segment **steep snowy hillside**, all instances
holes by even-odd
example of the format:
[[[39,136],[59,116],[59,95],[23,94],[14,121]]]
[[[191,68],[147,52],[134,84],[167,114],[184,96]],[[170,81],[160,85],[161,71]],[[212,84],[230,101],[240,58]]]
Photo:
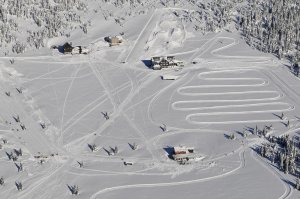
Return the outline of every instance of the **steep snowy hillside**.
[[[152,0],[154,1],[134,0],[95,0],[91,1],[81,0],[47,0],[39,1],[35,0],[17,1],[10,1],[2,0],[0,10],[1,33],[0,34],[2,47],[1,52],[5,55],[23,53],[31,49],[38,49],[47,46],[48,39],[62,36],[66,39],[79,32],[85,33],[88,38],[88,32],[98,25],[99,21],[105,21],[112,22],[119,26],[123,27],[126,22],[136,16],[148,14],[156,9],[173,7],[174,8],[185,8],[183,9],[173,9],[172,14],[177,18],[193,27],[194,31],[199,31],[203,34],[213,31],[219,31],[225,27],[232,19],[231,10],[236,2],[232,0],[231,4],[226,1],[206,2],[199,2],[190,0],[186,1]]]
[[[33,0],[19,1],[11,1],[1,0],[0,15],[1,31],[0,36],[3,55],[8,55],[12,53],[21,53],[31,49],[37,49],[47,46],[48,39],[54,37],[63,36],[67,38],[78,32],[77,30],[81,31],[85,34],[96,25],[93,20],[100,21],[98,20],[112,21],[122,27],[131,18],[151,12],[159,8],[182,8],[184,9],[173,10],[172,14],[188,26],[192,27],[194,31],[200,32],[203,34],[222,30],[225,28],[234,29],[228,26],[233,20],[236,24],[236,28],[241,29],[249,45],[255,47],[261,51],[275,53],[281,58],[285,55],[293,62],[298,62],[299,56],[294,49],[299,50],[299,8],[299,3],[295,0],[287,3],[283,0],[266,2],[262,1],[252,0],[247,1],[237,0],[228,1],[222,0],[209,1],[181,0],[154,0],[150,1],[138,0],[95,0],[91,1],[83,0],[70,0],[66,1],[58,0],[47,0],[39,1]]]
[[[300,49],[300,2],[297,0],[284,1],[286,0],[272,0],[267,2],[265,1],[254,0],[249,2],[249,4],[240,10],[240,16],[238,19],[238,25],[240,25],[243,33],[246,38],[248,44],[262,51],[276,54],[281,59],[285,55],[294,63],[300,62],[300,54],[298,53]]]
[[[40,48],[45,46],[45,40],[48,38],[64,35],[68,35],[72,29],[81,27],[83,30],[86,25],[81,19],[81,15],[87,12],[87,7],[84,1],[76,0],[32,0],[19,0],[13,1],[1,0],[0,3],[0,25],[1,29],[0,36],[1,40],[2,52],[7,56],[10,52],[17,53],[25,52],[25,50],[31,47],[36,48]]]

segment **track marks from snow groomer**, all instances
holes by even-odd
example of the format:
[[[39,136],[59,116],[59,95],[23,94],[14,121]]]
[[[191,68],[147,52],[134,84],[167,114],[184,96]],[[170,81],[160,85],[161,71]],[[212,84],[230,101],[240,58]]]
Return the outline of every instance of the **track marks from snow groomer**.
[[[220,70],[200,73],[197,77],[195,86],[195,81],[193,81],[193,85],[184,86],[177,89],[177,93],[182,97],[189,98],[193,98],[193,100],[183,100],[172,102],[172,108],[177,111],[182,111],[187,112],[186,119],[189,123],[198,124],[226,124],[243,123],[276,122],[280,121],[280,118],[272,118],[272,113],[278,113],[291,111],[295,108],[288,103],[280,101],[284,96],[284,95],[269,85],[269,80],[262,73],[259,69],[236,69],[232,70],[228,69],[222,69]]]

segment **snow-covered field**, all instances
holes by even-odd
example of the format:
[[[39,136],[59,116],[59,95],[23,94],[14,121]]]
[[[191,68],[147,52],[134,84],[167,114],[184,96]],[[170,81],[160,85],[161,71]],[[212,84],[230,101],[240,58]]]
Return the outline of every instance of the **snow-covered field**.
[[[266,125],[273,125],[272,135],[292,134],[297,136],[300,132],[300,81],[288,71],[286,67],[273,56],[255,51],[245,44],[238,33],[223,31],[204,35],[193,32],[170,13],[176,8],[155,10],[127,21],[123,28],[105,21],[91,30],[87,36],[76,34],[67,40],[63,38],[49,40],[49,46],[59,44],[62,40],[88,46],[93,50],[87,55],[63,55],[55,50],[43,49],[39,52],[30,52],[14,57],[2,57],[0,65],[0,111],[0,136],[2,148],[0,152],[0,174],[6,182],[0,188],[0,198],[39,198],[43,199],[58,198],[89,198],[94,199],[107,198],[184,198],[188,199],[201,198],[213,199],[270,198],[296,198],[300,195],[293,187],[296,178],[291,175],[286,175],[256,153],[253,149],[266,140],[249,132],[256,126],[261,129]],[[195,152],[206,155],[204,160],[181,166],[167,156],[171,147],[182,145],[195,147]],[[183,70],[168,69],[160,71],[151,70],[143,63],[156,55],[174,55],[186,64]],[[105,36],[117,34],[124,31],[125,42],[119,46],[110,47],[102,40]],[[8,153],[21,147],[23,154],[14,162],[8,159]],[[172,81],[161,80],[160,76],[165,74],[178,75],[179,79]],[[79,195],[73,196],[67,186],[79,185]],[[117,145],[118,154],[108,156],[109,151]],[[23,183],[23,191],[17,191],[15,181]],[[227,138],[232,132],[236,137],[235,141]],[[246,128],[250,134],[246,137],[241,136]],[[23,163],[23,171],[18,172],[19,163]],[[167,131],[163,132],[160,125],[167,125]],[[137,151],[131,148],[134,143],[138,144]],[[132,162],[135,164],[125,166],[123,162]],[[93,144],[96,144],[96,151],[91,150]],[[283,112],[287,118],[279,118]],[[22,124],[26,126],[25,130],[20,129]],[[107,112],[109,120],[103,116]],[[15,119],[19,116],[19,123]]]

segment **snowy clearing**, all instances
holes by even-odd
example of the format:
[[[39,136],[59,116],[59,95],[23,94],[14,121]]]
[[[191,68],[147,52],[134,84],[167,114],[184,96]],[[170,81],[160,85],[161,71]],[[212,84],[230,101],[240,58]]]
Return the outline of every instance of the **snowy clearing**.
[[[126,21],[124,26],[117,26],[114,22],[102,21],[103,26],[111,29],[95,27],[85,38],[78,34],[73,35],[68,39],[89,46],[91,52],[86,55],[64,55],[55,49],[45,48],[39,55],[29,51],[24,55],[0,58],[0,143],[0,176],[6,181],[0,188],[0,198],[16,198],[20,199],[33,198],[80,198],[84,199],[117,198],[184,198],[188,199],[201,198],[213,199],[236,198],[296,198],[300,196],[298,191],[294,190],[295,176],[291,174],[286,174],[268,159],[261,156],[257,148],[267,141],[267,136],[255,134],[255,128],[264,129],[266,125],[271,125],[269,135],[275,136],[290,135],[299,141],[300,125],[300,93],[299,78],[291,74],[283,64],[272,55],[259,52],[249,47],[236,31],[222,31],[205,34],[195,32],[178,18],[174,17],[174,11],[184,11],[182,8],[157,8],[148,13]],[[206,155],[203,160],[181,165],[170,158],[172,148],[181,145],[194,147],[196,153]],[[184,62],[185,67],[179,70],[169,69],[154,71],[146,64],[153,56],[174,55]],[[104,41],[105,36],[118,34],[123,31],[125,42],[117,46],[109,47]],[[20,147],[23,153],[12,160],[10,154],[17,154]],[[176,80],[166,81],[160,77],[176,77]],[[62,42],[57,37],[52,42]],[[22,190],[17,190],[21,182]]]

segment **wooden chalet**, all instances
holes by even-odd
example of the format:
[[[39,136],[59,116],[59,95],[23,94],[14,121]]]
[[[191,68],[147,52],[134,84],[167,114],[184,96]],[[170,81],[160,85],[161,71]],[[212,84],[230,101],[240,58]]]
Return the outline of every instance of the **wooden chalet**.
[[[119,45],[124,42],[123,41],[123,40],[121,36],[116,36],[112,37],[105,37],[104,40],[109,43],[110,47]]]
[[[63,53],[66,54],[72,53],[73,48],[71,43],[66,42],[63,46]]]
[[[173,153],[172,158],[176,161],[181,164],[184,164],[189,161],[194,160],[201,160],[205,157],[203,155],[197,154],[195,152],[193,147],[188,147],[180,146],[178,147],[174,147],[174,155]]]

